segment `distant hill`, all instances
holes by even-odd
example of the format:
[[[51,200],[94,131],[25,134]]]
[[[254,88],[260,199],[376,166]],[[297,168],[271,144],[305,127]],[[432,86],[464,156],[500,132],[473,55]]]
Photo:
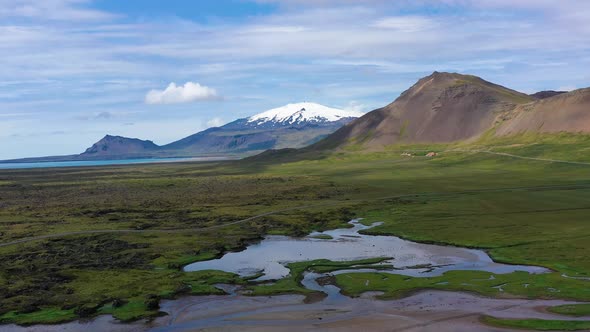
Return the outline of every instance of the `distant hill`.
[[[542,91],[529,95],[532,97],[536,99],[543,99],[548,98],[561,94],[567,93],[567,91],[563,91],[545,90],[547,91]]]
[[[142,140],[134,138],[129,138],[118,136],[105,135],[106,136],[94,144],[79,156],[82,158],[86,156],[95,158],[97,157],[110,156],[145,155],[159,150],[159,146],[148,140]]]
[[[34,158],[9,161],[16,162],[87,160],[172,157],[183,157],[211,155],[219,156],[252,155],[268,149],[299,148],[312,144],[326,137],[344,125],[359,117],[362,113],[332,108],[314,103],[307,102],[290,104],[260,113],[247,118],[239,119],[222,126],[207,129],[166,145],[159,146],[151,141],[117,136],[107,135],[80,154],[76,155]]]
[[[548,90],[529,95],[492,83],[475,76],[453,73],[435,72],[421,79],[388,105],[365,114],[331,108],[313,103],[302,103],[290,104],[263,112],[250,117],[236,120],[220,127],[210,128],[166,145],[159,146],[150,141],[108,135],[79,155],[23,159],[15,162],[141,158],[159,157],[218,156],[247,156],[270,150],[250,160],[254,162],[278,158],[290,161],[295,154],[299,156],[351,146],[356,146],[366,150],[378,150],[397,143],[439,143],[469,140],[492,131],[496,135],[510,135],[526,132],[577,132],[590,133],[590,88],[568,92]]]
[[[590,133],[590,88],[571,91],[567,93],[559,94],[549,98],[539,100],[535,102],[517,106],[510,112],[504,116],[504,120],[496,127],[496,135],[509,135],[524,132],[544,132],[548,133],[567,132],[577,132]]]

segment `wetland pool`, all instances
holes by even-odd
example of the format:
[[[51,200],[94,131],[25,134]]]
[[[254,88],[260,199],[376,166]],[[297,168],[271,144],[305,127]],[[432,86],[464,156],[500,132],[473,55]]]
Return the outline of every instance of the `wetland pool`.
[[[357,220],[353,220],[348,223],[353,227],[320,232],[315,232],[303,238],[296,238],[284,236],[268,236],[260,242],[249,246],[244,251],[227,253],[221,258],[193,263],[186,266],[184,271],[219,270],[235,273],[244,276],[251,276],[261,272],[264,274],[257,281],[282,279],[290,273],[285,263],[322,259],[328,259],[334,261],[348,261],[383,257],[392,258],[379,263],[383,265],[392,265],[393,268],[379,271],[418,277],[437,276],[451,270],[477,270],[501,274],[522,271],[533,273],[545,273],[550,271],[544,267],[503,264],[494,262],[485,251],[457,247],[417,243],[392,236],[377,236],[360,234],[359,231],[379,226],[379,222],[367,227]],[[369,269],[354,269],[353,271],[373,271]],[[337,273],[352,272],[349,270],[344,270]]]
[[[230,295],[191,296],[162,301],[160,310],[168,314],[152,321],[142,321],[124,325],[109,316],[101,316],[90,321],[79,321],[53,326],[43,325],[32,327],[30,331],[134,331],[151,331],[162,332],[203,330],[212,331],[280,331],[323,330],[356,331],[360,330],[391,331],[393,326],[405,331],[484,331],[495,332],[511,330],[484,326],[478,318],[482,315],[491,315],[496,317],[579,320],[584,318],[566,317],[538,309],[552,306],[580,303],[560,300],[494,299],[467,293],[435,290],[425,290],[401,299],[378,301],[373,298],[381,292],[367,292],[356,299],[342,295],[336,285],[319,282],[319,278],[334,274],[377,270],[353,268],[326,273],[305,272],[301,284],[306,288],[325,293],[326,297],[316,302],[306,303],[302,295],[247,296],[235,285],[216,285]],[[227,253],[220,258],[186,265],[185,271],[218,270],[236,273],[242,276],[263,275],[255,280],[259,281],[280,279],[290,274],[286,263],[320,259],[343,261],[384,257],[389,258],[381,263],[387,269],[378,271],[420,277],[437,276],[451,270],[477,270],[500,274],[521,271],[532,273],[545,273],[551,271],[541,267],[495,263],[484,251],[457,247],[416,243],[391,236],[376,236],[359,234],[361,230],[377,227],[380,223],[366,226],[353,219],[349,228],[313,233],[303,238],[280,236],[268,236],[260,242],[249,246],[244,251]],[[12,332],[29,331],[29,327],[2,326]]]

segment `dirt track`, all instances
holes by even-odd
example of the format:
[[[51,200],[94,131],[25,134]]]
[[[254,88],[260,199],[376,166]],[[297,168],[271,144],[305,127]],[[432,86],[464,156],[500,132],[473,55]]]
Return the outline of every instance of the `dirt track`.
[[[551,159],[531,157],[521,156],[516,155],[512,154],[499,152],[495,152],[490,150],[470,150],[454,149],[452,150],[448,150],[448,152],[460,152],[479,153],[483,153],[496,155],[509,157],[528,160],[548,162],[557,163],[562,163],[576,165],[583,165],[590,166],[590,163],[586,162],[567,161],[563,160]]]

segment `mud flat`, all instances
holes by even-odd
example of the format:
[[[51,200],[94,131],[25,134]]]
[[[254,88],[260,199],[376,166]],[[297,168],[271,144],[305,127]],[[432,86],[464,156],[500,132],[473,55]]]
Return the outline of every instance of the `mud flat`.
[[[161,309],[169,314],[150,323],[140,322],[129,324],[116,323],[111,317],[103,316],[89,322],[76,322],[52,326],[36,326],[28,328],[13,326],[3,326],[3,331],[15,332],[30,331],[115,331],[119,332],[136,331],[233,331],[297,331],[307,330],[338,331],[357,331],[361,330],[384,331],[508,331],[482,325],[479,321],[481,314],[504,318],[574,319],[538,310],[543,307],[574,303],[570,301],[549,300],[495,299],[487,298],[465,293],[440,291],[424,291],[403,299],[390,301],[381,301],[366,297],[353,299],[344,297],[337,301],[324,301],[312,304],[303,304],[303,296],[289,295],[268,297],[220,296],[187,297],[172,301],[164,301]]]
[[[303,296],[279,296],[256,298],[239,296],[231,297],[209,297],[208,301],[201,298],[189,297],[176,301],[168,301],[163,304],[163,310],[176,312],[176,315],[159,318],[153,331],[191,331],[195,330],[216,331],[231,331],[236,329],[250,331],[291,331],[312,330],[357,331],[361,330],[384,331],[504,331],[507,329],[499,329],[482,325],[479,321],[480,315],[488,315],[505,318],[569,319],[562,316],[544,312],[538,308],[571,303],[570,301],[548,300],[492,299],[465,293],[440,291],[424,291],[403,299],[390,301],[381,301],[370,298],[351,298],[343,297],[335,301],[327,300],[312,304],[303,304]]]
[[[93,332],[105,331],[114,332],[135,332],[148,331],[156,325],[145,321],[140,321],[132,323],[122,323],[110,316],[104,315],[88,321],[76,321],[62,324],[50,325],[37,325],[25,327],[19,326],[13,324],[0,326],[0,331],[5,332],[80,332],[78,331]]]

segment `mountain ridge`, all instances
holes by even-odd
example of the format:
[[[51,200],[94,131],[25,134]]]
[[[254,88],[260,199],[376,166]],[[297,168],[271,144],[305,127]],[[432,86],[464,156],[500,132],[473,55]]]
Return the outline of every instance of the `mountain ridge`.
[[[500,123],[495,129],[495,134],[498,136],[512,135],[527,132],[554,133],[562,132],[585,133],[590,133],[590,88],[583,88],[564,93],[556,94],[550,97],[542,99],[526,104],[517,106],[514,110],[505,115],[506,119]]]
[[[445,143],[475,139],[485,133],[500,136],[514,135],[525,132],[548,133],[565,132],[590,133],[590,88],[580,89],[568,92],[547,90],[528,95],[488,81],[476,76],[436,71],[420,79],[391,103],[356,118],[357,113],[335,109],[313,103],[294,103],[236,120],[219,127],[212,127],[168,144],[159,146],[151,141],[107,135],[79,155],[23,159],[19,162],[107,159],[236,155],[246,156],[270,150],[262,156],[285,155],[282,151],[291,151],[298,148],[304,152],[333,150],[355,145],[365,150],[379,150],[396,143]]]
[[[143,140],[135,138],[131,138],[107,134],[100,140],[84,151],[81,155],[92,155],[97,156],[108,155],[106,156],[115,155],[144,153],[147,151],[155,151],[160,147],[150,140]]]
[[[360,114],[328,107],[315,103],[306,102],[290,104],[256,114],[250,117],[238,119],[219,127],[210,128],[165,145],[161,147],[168,150],[185,151],[191,153],[201,152],[206,153],[229,151],[240,153],[255,151],[261,152],[267,149],[276,148],[299,148],[309,145],[330,134],[355,118],[349,115]]]
[[[344,126],[323,140],[309,147],[312,150],[330,150],[352,145],[358,145],[365,149],[381,149],[386,146],[401,143],[442,143],[474,139],[491,129],[496,129],[496,135],[509,135],[526,131],[551,132],[565,131],[590,132],[590,89],[583,89],[565,93],[554,91],[528,95],[485,80],[476,76],[453,73],[434,73],[419,80],[390,104],[372,111]]]
[[[74,155],[20,159],[6,162],[62,161],[81,160],[148,158],[177,157],[234,155],[249,155],[275,148],[300,148],[314,143],[327,136],[362,113],[337,109],[310,102],[288,104],[262,112],[246,118],[239,119],[218,127],[211,127],[173,142],[159,146],[152,141],[113,135],[108,134],[81,153]]]
[[[552,97],[558,95],[566,93],[568,93],[568,91],[567,91],[546,90],[543,91],[541,91],[531,94],[529,95],[537,99],[544,99]]]
[[[348,144],[361,144],[370,149],[378,149],[388,145],[404,142],[426,143],[435,142],[447,142],[468,139],[492,125],[497,113],[508,111],[520,103],[530,102],[535,99],[527,95],[484,80],[476,76],[453,73],[434,73],[419,80],[390,104],[370,112],[341,128],[314,147],[319,148],[333,148]]]
[[[248,117],[246,123],[258,127],[270,122],[274,125],[296,125],[305,123],[309,124],[313,123],[318,124],[338,121],[349,118],[355,118],[363,115],[361,112],[342,110],[324,106],[316,103],[306,102],[288,104],[278,108],[271,109],[267,111]]]

